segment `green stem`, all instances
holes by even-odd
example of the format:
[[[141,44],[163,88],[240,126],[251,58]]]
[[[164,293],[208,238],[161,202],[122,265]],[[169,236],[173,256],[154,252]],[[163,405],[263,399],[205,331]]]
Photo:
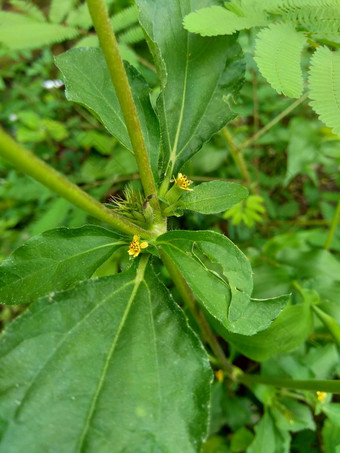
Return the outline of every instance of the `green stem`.
[[[90,12],[109,71],[122,111],[132,145],[139,170],[142,183],[146,197],[152,194],[156,195],[157,191],[141,126],[124,66],[119,50],[117,41],[113,31],[104,0],[87,0],[88,7]],[[156,196],[149,202],[154,209],[158,221],[162,221],[160,206]]]
[[[160,252],[162,260],[168,271],[175,285],[183,300],[183,301],[193,317],[201,332],[202,337],[206,343],[208,343],[215,356],[218,360],[220,365],[223,369],[227,376],[233,380],[235,379],[234,367],[229,362],[225,355],[223,350],[203,314],[198,308],[195,302],[194,297],[184,278],[175,264],[164,251]]]
[[[326,241],[324,248],[325,250],[329,250],[330,247],[334,236],[339,219],[340,213],[340,198],[339,198],[334,215],[332,219],[331,225],[330,228]]]
[[[83,191],[61,174],[16,142],[6,133],[0,127],[0,156],[19,170],[35,179],[56,193],[96,218],[121,231],[129,235],[137,234],[146,239],[152,238],[149,232],[139,227],[119,216]]]
[[[222,133],[224,137],[229,145],[230,152],[233,159],[242,177],[247,185],[250,186],[251,184],[251,180],[250,173],[249,173],[247,165],[243,156],[240,151],[240,150],[236,145],[227,127],[222,128]]]
[[[338,347],[340,348],[340,327],[336,320],[331,316],[326,313],[317,306],[312,304],[312,308],[316,314],[326,327],[332,335],[333,336]]]
[[[307,99],[308,95],[308,93],[306,93],[298,99],[289,106],[271,121],[251,137],[242,143],[238,150],[241,150],[245,148],[248,147],[256,141],[269,130],[280,121],[289,114],[303,102]]]
[[[276,378],[268,376],[252,375],[248,375],[243,373],[237,374],[237,380],[242,383],[246,385],[257,384],[261,384],[284,388],[300,390],[313,391],[322,391],[335,394],[340,394],[340,380],[297,380],[282,378]]]

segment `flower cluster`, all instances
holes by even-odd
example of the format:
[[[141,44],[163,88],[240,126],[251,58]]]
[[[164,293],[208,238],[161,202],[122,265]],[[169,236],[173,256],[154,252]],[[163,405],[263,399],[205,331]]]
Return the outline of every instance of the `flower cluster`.
[[[134,258],[135,258],[140,254],[141,250],[147,248],[149,244],[145,241],[141,243],[140,242],[140,238],[138,235],[134,235],[133,238],[133,239],[129,246],[128,254]]]

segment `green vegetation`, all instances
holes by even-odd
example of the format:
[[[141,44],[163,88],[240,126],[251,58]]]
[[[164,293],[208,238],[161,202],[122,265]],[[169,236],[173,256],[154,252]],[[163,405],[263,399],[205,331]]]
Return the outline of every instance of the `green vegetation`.
[[[340,3],[335,0],[233,0],[223,6],[215,0],[203,0],[195,7],[190,0],[143,0],[31,1],[3,1],[0,17],[0,305],[0,453],[39,452],[118,452],[289,453],[338,452],[340,448],[340,298],[340,174],[339,71]]]

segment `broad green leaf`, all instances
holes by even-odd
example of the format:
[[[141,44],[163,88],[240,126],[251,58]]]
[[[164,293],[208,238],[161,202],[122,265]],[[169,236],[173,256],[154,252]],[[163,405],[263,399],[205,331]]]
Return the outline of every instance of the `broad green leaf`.
[[[283,93],[286,96],[295,98],[301,96],[303,89],[303,80],[301,66],[300,62],[302,49],[306,42],[305,36],[301,33],[297,32],[291,24],[280,23],[278,24],[273,24],[258,33],[256,42],[255,59],[261,73],[279,94]]]
[[[25,243],[0,265],[0,303],[13,304],[23,304],[31,302],[40,297],[56,291],[67,289],[75,283],[90,277],[99,266],[108,259],[117,248],[122,246],[125,242],[120,236],[113,232],[97,226],[83,226],[85,227],[71,229],[65,228],[60,228],[48,231],[32,238]]]
[[[243,83],[244,65],[240,48],[234,37],[205,38],[191,34],[183,28],[183,18],[192,11],[194,2],[194,9],[211,5],[214,0],[199,0],[195,2],[188,0],[174,0],[165,2],[161,0],[137,0],[136,3],[140,11],[140,22],[145,31],[150,49],[153,55],[161,85],[161,92],[157,102],[157,111],[161,126],[163,150],[163,166],[170,176],[177,173],[186,161],[192,157],[210,137],[236,116],[230,108]]]
[[[335,134],[340,135],[340,51],[332,52],[328,47],[319,47],[312,56],[309,74],[309,81],[311,105],[320,118],[327,126],[331,128]]]
[[[272,416],[269,410],[267,409],[264,414],[259,423],[255,427],[255,437],[253,442],[247,450],[247,453],[289,453],[290,449],[290,436],[287,432],[280,430],[276,427]]]
[[[198,212],[204,214],[210,214],[219,213],[228,209],[240,202],[247,197],[248,191],[245,187],[239,184],[217,181],[211,181],[195,186],[192,192],[188,192],[184,194],[180,201],[180,206],[182,209],[186,209]]]
[[[24,16],[25,15],[0,11],[0,43],[12,49],[22,50],[25,49],[35,49],[77,37],[79,33],[77,29],[69,27],[65,27],[61,25],[44,22],[38,22],[37,20]]]
[[[338,424],[336,425],[340,426],[340,403],[327,403],[329,404],[325,404],[322,406],[322,410],[332,422]]]
[[[95,48],[79,48],[70,50],[56,57],[56,64],[64,76],[66,88],[66,95],[69,100],[82,104],[97,116],[111,134],[115,137],[128,149],[132,152],[132,146],[119,104],[102,51]],[[149,88],[142,76],[131,66],[127,64],[126,68],[133,95],[135,101],[154,175],[158,179],[158,165],[160,140],[158,121],[152,108],[149,97]]]
[[[323,425],[322,432],[322,438],[324,445],[325,453],[340,453],[340,424],[334,423],[327,419],[326,419]]]
[[[171,231],[159,237],[157,241],[163,251],[177,266],[197,299],[212,317],[218,320],[224,328],[232,332],[241,333],[245,335],[251,335],[269,326],[272,321],[277,317],[288,301],[287,296],[269,300],[251,300],[252,286],[252,272],[249,262],[245,256],[226,236],[210,231]]]
[[[185,28],[191,32],[198,33],[202,36],[230,35],[240,30],[248,29],[253,27],[266,25],[268,22],[266,15],[262,9],[249,6],[246,11],[246,15],[238,15],[231,11],[229,11],[225,8],[220,6],[211,6],[211,7],[200,9],[186,16],[183,23]]]
[[[310,408],[306,405],[298,401],[296,401],[290,398],[284,397],[277,400],[279,404],[274,404],[271,410],[272,415],[275,421],[277,428],[281,431],[290,431],[295,432],[307,429],[314,430],[316,428]]]
[[[75,288],[40,300],[9,326],[0,341],[0,423],[0,453],[16,453],[29,450],[35,453],[45,453],[52,450],[65,453],[81,451],[106,453],[119,452],[177,452],[194,453],[199,451],[207,430],[211,372],[206,354],[199,340],[189,327],[183,314],[153,272],[143,264],[137,270],[135,265],[126,272],[100,279],[83,282]]]
[[[299,305],[291,306],[286,307],[279,317],[272,323],[268,329],[262,331],[250,337],[224,331],[223,337],[235,347],[239,351],[246,356],[257,361],[263,361],[280,352],[289,351],[295,349],[303,343],[313,330],[313,316],[310,308],[308,304],[303,304]]]

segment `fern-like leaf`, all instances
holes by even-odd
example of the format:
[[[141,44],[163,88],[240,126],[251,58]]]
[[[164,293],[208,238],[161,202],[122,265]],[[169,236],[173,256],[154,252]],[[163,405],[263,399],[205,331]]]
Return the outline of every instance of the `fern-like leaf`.
[[[333,52],[326,47],[319,47],[314,53],[311,59],[311,64],[309,74],[309,81],[311,106],[321,119],[328,127],[332,128],[334,133],[340,136],[340,51]]]
[[[51,3],[49,13],[49,20],[54,23],[61,23],[76,3],[76,0],[52,0]]]
[[[130,26],[138,23],[138,10],[135,5],[132,5],[132,6],[123,10],[116,14],[111,18],[111,22],[114,30],[116,32],[118,32]]]
[[[298,32],[289,24],[279,23],[281,24],[273,24],[259,32],[257,36],[255,54],[255,60],[261,73],[278,93],[282,93],[289,97],[298,97],[302,94],[303,88],[303,80],[300,62],[301,53],[306,40],[303,34]]]
[[[10,2],[12,6],[13,6],[17,9],[23,13],[28,17],[35,20],[42,22],[46,21],[46,19],[44,15],[40,9],[30,1],[18,0],[11,0]]]
[[[143,31],[139,25],[138,26],[130,28],[125,32],[119,35],[118,38],[119,42],[126,44],[134,44],[140,42],[144,40],[144,35]]]
[[[71,27],[77,27],[88,30],[92,25],[92,19],[89,12],[87,5],[87,3],[83,3],[85,4],[82,4],[78,7],[70,11],[70,12],[66,20],[66,24]]]
[[[198,33],[203,36],[230,35],[237,31],[267,24],[267,20],[266,16],[261,9],[253,8],[247,8],[247,11],[234,9],[232,11],[219,6],[212,6],[210,7],[201,9],[191,13],[184,18],[184,27],[191,32]],[[243,12],[247,15],[238,15],[233,11],[237,11],[241,14]],[[241,9],[242,4],[239,5]]]
[[[17,50],[30,49],[36,49],[44,46],[49,45],[66,40],[75,38],[79,33],[78,29],[68,28],[58,24],[42,23],[23,17],[26,21],[20,19],[20,23],[1,23],[1,14],[0,16],[0,43],[2,43],[9,48]]]
[[[300,9],[307,7],[308,8],[314,8],[339,7],[339,0],[267,0],[263,2],[263,7],[266,11],[271,12],[288,12]],[[254,1],[258,2],[261,0],[256,0]]]
[[[340,8],[330,7],[304,7],[297,10],[288,12],[284,17],[287,20],[298,25],[300,25],[305,28],[308,32],[326,35],[333,35],[339,32],[340,28]]]

